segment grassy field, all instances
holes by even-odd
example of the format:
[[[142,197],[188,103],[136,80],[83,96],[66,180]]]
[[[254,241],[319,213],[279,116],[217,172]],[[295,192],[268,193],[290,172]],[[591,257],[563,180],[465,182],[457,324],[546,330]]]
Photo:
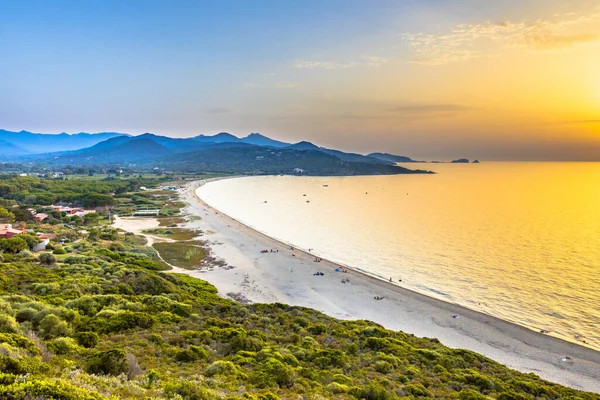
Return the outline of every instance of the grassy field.
[[[176,227],[177,225],[187,221],[183,218],[179,217],[166,217],[164,218],[159,218],[159,226],[162,227]]]
[[[202,242],[192,241],[188,242],[167,243],[165,242],[154,243],[153,246],[160,254],[163,259],[168,263],[182,268],[193,269],[200,267],[202,260],[206,257],[207,253],[201,246]]]
[[[186,229],[182,228],[158,228],[142,231],[145,233],[159,236],[179,241],[185,241],[193,239],[197,237],[201,232]]]

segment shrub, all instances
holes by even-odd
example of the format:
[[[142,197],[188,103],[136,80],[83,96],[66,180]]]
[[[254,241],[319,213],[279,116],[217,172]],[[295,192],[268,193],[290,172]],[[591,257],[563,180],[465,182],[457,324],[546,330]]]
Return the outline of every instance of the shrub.
[[[48,347],[54,354],[61,355],[70,354],[78,352],[80,348],[77,344],[74,339],[65,337],[62,337],[55,339],[48,343]]]
[[[95,332],[80,332],[76,334],[76,336],[77,342],[82,346],[86,348],[90,348],[94,347],[98,344],[99,340],[99,335]]]
[[[58,248],[54,250],[53,249],[53,254],[61,255],[66,254],[67,254],[67,251],[63,248]]]
[[[470,388],[466,388],[468,389],[463,389],[459,394],[459,399],[462,400],[486,400],[490,398],[481,394],[475,390]]]
[[[69,328],[67,322],[63,321],[57,316],[53,314],[47,314],[39,323],[39,332],[43,338],[47,339],[56,337],[61,336],[67,336],[69,333]]]
[[[251,377],[252,382],[258,387],[289,387],[293,386],[295,379],[295,370],[291,367],[274,358],[269,358],[266,362],[262,363],[253,373]]]
[[[56,262],[56,258],[53,254],[47,253],[42,253],[38,258],[39,262],[43,265],[49,265],[47,266],[54,265]]]
[[[19,327],[17,322],[15,318],[9,315],[4,314],[0,314],[0,332],[7,333],[16,333],[19,331]]]
[[[219,360],[211,364],[205,371],[205,375],[211,377],[217,375],[225,375],[234,376],[239,373],[238,367],[235,366],[232,362]]]
[[[386,374],[390,372],[394,369],[393,365],[388,362],[384,361],[376,361],[374,367],[375,371]]]
[[[122,373],[126,373],[128,368],[126,355],[124,351],[119,349],[115,349],[97,353],[91,357],[89,359],[85,369],[88,373],[100,375],[118,375]]]
[[[210,390],[191,381],[187,380],[181,380],[176,383],[170,383],[165,386],[164,393],[167,398],[179,398],[193,400],[218,400],[220,397]]]
[[[333,394],[347,393],[349,391],[349,387],[345,385],[336,382],[332,382],[327,385],[328,390]]]

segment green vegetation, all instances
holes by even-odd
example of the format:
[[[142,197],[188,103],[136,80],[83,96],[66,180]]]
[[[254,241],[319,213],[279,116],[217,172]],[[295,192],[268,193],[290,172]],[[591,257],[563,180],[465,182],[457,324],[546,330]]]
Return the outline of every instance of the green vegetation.
[[[516,372],[473,352],[445,347],[439,341],[387,330],[371,322],[337,320],[314,310],[280,304],[258,304],[244,305],[218,297],[215,288],[204,281],[164,271],[164,266],[155,261],[155,249],[146,246],[143,238],[117,231],[106,224],[106,217],[98,216],[84,232],[70,222],[32,225],[34,229],[55,234],[66,254],[53,255],[47,252],[34,255],[27,250],[6,251],[0,255],[0,399],[20,399],[100,400],[107,399],[263,399],[356,399],[379,400],[430,398],[519,400],[560,399],[599,400],[600,396],[567,388],[541,380],[534,375]],[[166,245],[168,259],[180,262],[191,247],[200,253],[190,255],[190,261],[203,257],[202,250],[192,242],[155,244],[158,249]]]
[[[177,225],[182,223],[186,221],[184,218],[178,217],[166,217],[162,218],[159,218],[159,226],[162,227],[176,227]]]
[[[190,269],[198,268],[207,254],[206,250],[202,247],[203,243],[196,241],[188,241],[186,242],[158,242],[153,244],[153,246],[167,263],[183,268]]]
[[[181,228],[170,228],[166,229],[162,228],[157,228],[155,229],[144,230],[143,233],[160,236],[179,241],[195,239],[199,234],[199,232]]]

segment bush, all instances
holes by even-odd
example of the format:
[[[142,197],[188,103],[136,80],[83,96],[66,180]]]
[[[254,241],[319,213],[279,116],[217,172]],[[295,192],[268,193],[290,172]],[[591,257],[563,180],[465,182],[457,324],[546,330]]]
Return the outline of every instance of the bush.
[[[122,373],[126,373],[128,368],[126,355],[124,351],[119,349],[115,349],[97,353],[91,357],[89,359],[85,369],[88,373],[100,375],[118,375]]]
[[[252,382],[258,387],[266,388],[267,387],[289,387],[293,386],[295,379],[295,370],[291,367],[274,358],[270,358],[253,372],[251,378]]]
[[[38,258],[39,262],[43,265],[49,265],[47,266],[54,265],[56,262],[56,258],[53,254],[47,253],[42,253]]]
[[[61,355],[76,353],[81,349],[77,344],[74,339],[65,337],[61,337],[56,339],[55,339],[48,343],[48,347],[54,354]]]
[[[5,333],[16,333],[19,331],[19,327],[17,322],[14,317],[4,314],[0,314],[0,332]]]
[[[217,400],[221,398],[210,390],[194,382],[187,380],[180,380],[179,382],[167,384],[165,387],[164,392],[167,398],[179,398],[193,400]]]
[[[77,342],[82,346],[86,348],[90,348],[95,347],[98,343],[100,339],[98,334],[95,332],[79,332],[76,336]]]
[[[219,360],[210,365],[205,371],[205,375],[211,377],[217,375],[225,375],[234,376],[238,374],[239,372],[238,368],[232,362],[228,361],[223,361]]]
[[[54,250],[53,249],[53,254],[61,255],[66,254],[67,254],[67,251],[63,248],[58,248]]]
[[[56,337],[61,336],[67,336],[69,333],[69,328],[67,322],[63,321],[57,316],[53,314],[47,314],[39,323],[39,332],[43,338],[47,339]]]

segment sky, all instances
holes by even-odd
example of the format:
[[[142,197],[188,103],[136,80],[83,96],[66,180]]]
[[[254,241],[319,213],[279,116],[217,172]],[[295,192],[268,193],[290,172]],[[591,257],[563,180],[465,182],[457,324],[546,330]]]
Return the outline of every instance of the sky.
[[[600,161],[600,0],[272,0],[158,1],[150,0],[56,1],[0,0],[0,129],[46,133],[115,131],[136,134],[148,132],[180,138],[226,131],[242,137],[254,131],[287,142],[307,140],[326,147],[362,153],[381,151],[424,159],[477,158],[481,160],[555,160]]]

